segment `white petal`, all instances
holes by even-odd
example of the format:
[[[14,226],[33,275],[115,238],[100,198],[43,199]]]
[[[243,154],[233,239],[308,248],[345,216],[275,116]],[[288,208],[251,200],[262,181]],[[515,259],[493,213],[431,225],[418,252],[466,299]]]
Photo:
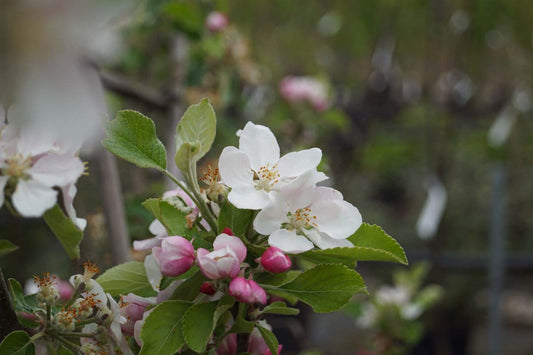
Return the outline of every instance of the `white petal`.
[[[9,177],[7,176],[0,176],[0,208],[3,204],[4,200],[4,189],[6,184],[9,179]]]
[[[257,215],[253,223],[254,229],[261,234],[265,235],[269,235],[277,230],[279,230],[282,224],[288,222],[287,215],[289,211],[280,199],[274,199],[271,203],[261,210]]]
[[[295,177],[300,175],[309,170],[313,170],[317,167],[321,160],[322,154],[321,150],[318,148],[313,148],[311,149],[303,150],[296,152],[292,152],[285,155],[279,159],[278,166],[279,172],[282,177]]]
[[[239,149],[248,155],[252,168],[256,171],[261,167],[270,164],[271,168],[279,160],[280,154],[279,146],[275,137],[269,128],[261,125],[256,125],[250,122],[248,122],[240,134],[239,145]]]
[[[299,176],[291,182],[280,189],[279,194],[280,198],[286,201],[289,206],[289,210],[292,211],[309,206],[315,199],[317,189],[315,184],[328,178],[324,173],[315,170],[311,170]]]
[[[150,284],[155,291],[159,291],[161,281],[163,277],[161,273],[160,268],[153,255],[151,254],[145,257],[144,265],[147,277]]]
[[[28,171],[33,179],[49,186],[62,186],[74,183],[82,175],[85,168],[83,163],[78,157],[66,155],[47,154],[40,158]]]
[[[316,190],[316,194],[315,196],[316,200],[343,200],[343,194],[338,191],[332,188],[322,186],[318,186]]]
[[[243,209],[248,209],[257,210],[262,208],[266,206],[270,201],[269,195],[265,191],[257,190],[253,187],[240,187],[232,189],[228,195],[228,200],[234,205],[238,208]]]
[[[310,207],[311,209],[311,213],[317,217],[315,221],[318,227],[319,231],[327,234],[334,239],[345,239],[354,233],[362,224],[362,218],[357,208],[343,200],[322,200],[314,202]]]
[[[286,230],[284,229],[280,229],[271,234],[268,240],[269,245],[274,246],[278,248],[287,253],[296,254],[304,252],[313,248],[313,243],[309,241],[305,236],[298,235],[293,231]]]
[[[12,196],[12,201],[15,208],[22,216],[29,217],[40,217],[45,211],[54,206],[57,200],[57,191],[50,187],[43,185],[38,182],[30,180],[19,180],[15,191]]]
[[[154,222],[153,220],[149,226],[149,232],[156,236],[168,236],[167,232],[165,228],[161,222],[159,220],[155,219]]]
[[[327,249],[341,247],[353,247],[353,244],[349,241],[345,239],[334,239],[330,237],[324,233],[320,233],[314,229],[309,230],[304,230],[304,234],[320,249]]]
[[[66,211],[67,216],[74,222],[79,229],[83,231],[85,229],[87,222],[86,220],[81,218],[77,218],[76,212],[73,205],[73,200],[77,192],[77,188],[74,184],[70,184],[61,187],[62,194],[63,198],[63,204]]]
[[[157,236],[155,237],[142,240],[137,240],[133,242],[133,249],[138,251],[143,250],[147,250],[151,249],[155,247],[161,246],[161,245],[163,238]]]
[[[253,186],[253,173],[251,169],[250,160],[246,153],[234,147],[225,147],[223,150],[219,158],[219,163],[218,163],[221,180],[227,185],[233,188],[245,186]]]

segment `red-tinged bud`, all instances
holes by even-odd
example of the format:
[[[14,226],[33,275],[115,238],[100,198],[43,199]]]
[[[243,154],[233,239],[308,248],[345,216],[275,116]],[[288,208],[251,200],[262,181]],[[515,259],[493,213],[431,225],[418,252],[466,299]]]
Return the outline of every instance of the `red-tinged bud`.
[[[242,277],[237,277],[232,280],[229,286],[229,294],[237,299],[238,301],[246,303],[257,303],[266,304],[266,293],[255,281],[251,280],[247,280]]]
[[[200,287],[200,292],[201,292],[208,295],[212,295],[216,293],[216,290],[213,285],[209,282],[204,282]]]
[[[234,235],[231,229],[227,227],[225,228],[224,229],[222,233],[232,236],[234,236]]]
[[[121,324],[122,331],[126,334],[130,335],[134,335],[134,323],[142,319],[147,307],[154,304],[155,301],[145,298],[136,295],[132,293],[128,293],[130,294],[121,297],[119,304],[120,308],[119,309],[120,314],[125,317],[127,321],[123,324]]]
[[[286,271],[290,269],[291,265],[291,261],[289,257],[283,253],[283,251],[276,247],[272,246],[267,249],[261,257],[260,260],[261,265],[267,270],[273,273],[281,273]]]
[[[153,248],[153,255],[157,262],[160,266],[162,275],[172,277],[178,276],[184,273],[190,269],[194,262],[195,258],[194,248],[188,240],[180,236],[172,236],[163,239],[161,246]]]

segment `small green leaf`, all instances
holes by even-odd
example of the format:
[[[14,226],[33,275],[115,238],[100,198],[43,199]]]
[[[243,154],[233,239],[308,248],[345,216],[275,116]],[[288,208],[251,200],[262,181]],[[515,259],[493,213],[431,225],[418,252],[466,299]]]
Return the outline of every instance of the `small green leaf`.
[[[195,156],[199,149],[198,144],[188,143],[190,142],[186,142],[180,145],[177,151],[175,157],[175,161],[176,165],[184,175],[186,178],[190,178],[190,170],[192,166],[196,161]]]
[[[342,308],[356,292],[364,292],[366,289],[363,281],[361,277],[357,272],[339,264],[321,264],[301,274],[291,282],[279,287],[275,287],[267,285],[262,286],[268,291],[266,292],[284,297],[288,295],[295,297],[311,306],[317,313],[331,312]]]
[[[288,307],[287,306],[284,302],[274,302],[264,308],[263,309],[260,313],[263,314],[272,313],[270,314],[290,315],[298,315],[299,313],[299,309]]]
[[[194,163],[202,158],[210,149],[216,134],[216,117],[213,108],[207,99],[203,99],[197,104],[189,107],[182,117],[176,129],[176,146],[178,153],[183,144],[188,143],[192,147],[196,147],[191,151],[192,155],[190,157]]]
[[[261,326],[257,325],[257,328],[261,334],[267,345],[272,355],[273,354],[278,354],[278,350],[279,344],[277,339],[275,335],[269,330],[268,329]]]
[[[287,272],[275,274],[266,272],[258,274],[255,278],[255,281],[259,284],[269,285],[274,286],[281,286],[288,283],[292,281],[302,273],[301,271],[292,270]]]
[[[222,206],[219,214],[218,223],[218,230],[223,231],[225,227],[231,229],[235,236],[244,236],[248,230],[252,222],[254,215],[254,210],[239,209],[233,205],[227,200]]]
[[[160,170],[166,170],[166,154],[164,146],[157,137],[154,122],[149,118],[138,112],[130,110],[118,111],[116,118],[108,123],[106,131],[108,137],[102,142],[105,148],[116,155],[140,167],[147,168],[154,168]]]
[[[19,355],[26,355],[35,354],[35,346],[31,341],[29,336],[26,332],[22,331],[14,331],[7,335],[4,339],[0,344],[0,354]]]
[[[191,305],[189,302],[181,301],[165,301],[154,308],[146,319],[141,331],[140,337],[143,342],[140,355],[159,354],[173,354],[179,351],[185,343],[181,330],[185,313]]]
[[[18,249],[19,247],[7,240],[0,240],[0,256],[6,255]]]
[[[44,219],[71,259],[79,259],[80,253],[79,246],[83,237],[83,233],[73,222],[70,218],[66,216],[59,206],[56,204],[55,206],[44,213]]]
[[[351,247],[336,248],[321,250],[312,250],[298,255],[298,256],[314,263],[342,263],[352,268],[357,261],[386,261],[407,264],[407,259],[401,246],[391,237],[384,232],[382,228],[376,225],[371,225],[365,223],[351,236],[347,239],[355,246]]]
[[[116,297],[122,294],[134,293],[142,297],[156,296],[156,292],[151,287],[146,274],[144,263],[140,262],[129,262],[115,266],[109,269],[100,276],[96,280],[103,288],[107,292]]]
[[[217,309],[218,302],[208,302],[206,303],[199,303],[190,307],[185,314],[184,318],[182,331],[187,345],[193,350],[199,353],[204,352],[208,341],[210,338],[215,325],[214,320],[215,312]]]
[[[177,208],[166,201],[151,198],[144,201],[142,204],[153,216],[161,222],[171,236],[190,236],[193,232],[187,226],[187,221],[186,214],[181,211]]]
[[[196,273],[179,285],[173,293],[169,299],[190,301],[194,300],[199,293],[200,287],[203,282],[207,280],[203,274],[198,270]]]

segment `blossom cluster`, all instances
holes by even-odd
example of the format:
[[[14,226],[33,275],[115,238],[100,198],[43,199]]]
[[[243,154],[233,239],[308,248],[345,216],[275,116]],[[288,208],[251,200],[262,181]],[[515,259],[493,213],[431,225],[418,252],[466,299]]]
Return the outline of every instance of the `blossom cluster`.
[[[48,132],[43,132],[28,125],[22,120],[17,117],[16,109],[12,107],[9,111],[10,124],[0,121],[0,207],[5,203],[5,196],[10,197],[11,204],[18,213],[24,217],[39,217],[56,204],[58,195],[57,187],[61,192],[63,205],[69,218],[81,229],[85,227],[86,221],[77,217],[72,204],[77,191],[75,185],[78,179],[84,172],[86,167],[77,154],[78,146],[74,146]]]
[[[225,147],[219,159],[219,169],[222,182],[231,189],[227,197],[232,204],[241,209],[259,210],[252,226],[258,233],[269,236],[268,243],[288,253],[301,253],[316,247],[323,249],[338,247],[349,247],[354,246],[346,239],[356,231],[362,223],[362,218],[356,207],[344,200],[340,192],[328,187],[316,186],[328,177],[323,173],[316,170],[322,158],[321,149],[314,148],[288,153],[280,158],[280,148],[274,135],[267,127],[248,122],[242,131],[238,131],[239,147]]]

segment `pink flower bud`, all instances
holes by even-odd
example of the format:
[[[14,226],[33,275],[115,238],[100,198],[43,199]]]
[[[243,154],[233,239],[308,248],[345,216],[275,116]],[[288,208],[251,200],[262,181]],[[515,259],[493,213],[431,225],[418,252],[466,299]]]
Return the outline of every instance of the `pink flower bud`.
[[[208,295],[212,295],[216,293],[216,291],[214,287],[211,283],[207,282],[203,282],[200,288],[200,292],[201,292]]]
[[[276,247],[271,246],[264,252],[260,259],[261,265],[267,270],[273,273],[281,273],[286,271],[290,269],[291,265],[291,261],[289,257],[283,253],[283,251]]]
[[[272,354],[260,332],[256,327],[250,334],[248,344],[247,351],[253,355],[272,355]],[[277,354],[281,354],[282,346],[283,345],[279,344]],[[268,324],[264,323],[263,326],[271,331],[271,328]]]
[[[247,280],[242,277],[237,277],[231,281],[229,287],[229,294],[237,299],[238,301],[246,303],[254,303],[258,302],[262,304],[266,304],[266,293],[255,281],[251,280]]]
[[[230,334],[229,334],[224,338],[215,352],[216,355],[235,355],[237,351],[237,335],[236,333],[232,333]]]
[[[229,235],[230,236],[234,236],[234,234],[232,230],[230,228],[226,227],[226,229],[225,227],[222,233],[225,234]]]
[[[162,275],[172,277],[178,276],[189,270],[194,262],[194,249],[191,243],[185,238],[178,236],[172,236],[163,239],[161,247],[156,247],[152,249],[154,257],[160,266]]]
[[[227,277],[234,278],[238,273],[240,269],[240,265],[246,257],[247,249],[243,242],[237,237],[231,236],[223,233],[218,236],[213,243],[214,251],[210,253],[207,249],[199,248],[197,251],[197,261],[201,271],[208,279],[221,279]]]
[[[226,28],[229,22],[227,16],[224,14],[220,12],[214,11],[216,12],[212,12],[207,16],[206,21],[206,27],[209,31],[214,33],[219,32]]]
[[[142,319],[145,311],[148,306],[154,304],[154,301],[136,295],[130,292],[127,296],[122,296],[119,304],[120,308],[119,310],[120,314],[126,318],[127,322],[121,325],[122,330],[125,334],[132,335],[134,334],[134,325],[137,321]]]

